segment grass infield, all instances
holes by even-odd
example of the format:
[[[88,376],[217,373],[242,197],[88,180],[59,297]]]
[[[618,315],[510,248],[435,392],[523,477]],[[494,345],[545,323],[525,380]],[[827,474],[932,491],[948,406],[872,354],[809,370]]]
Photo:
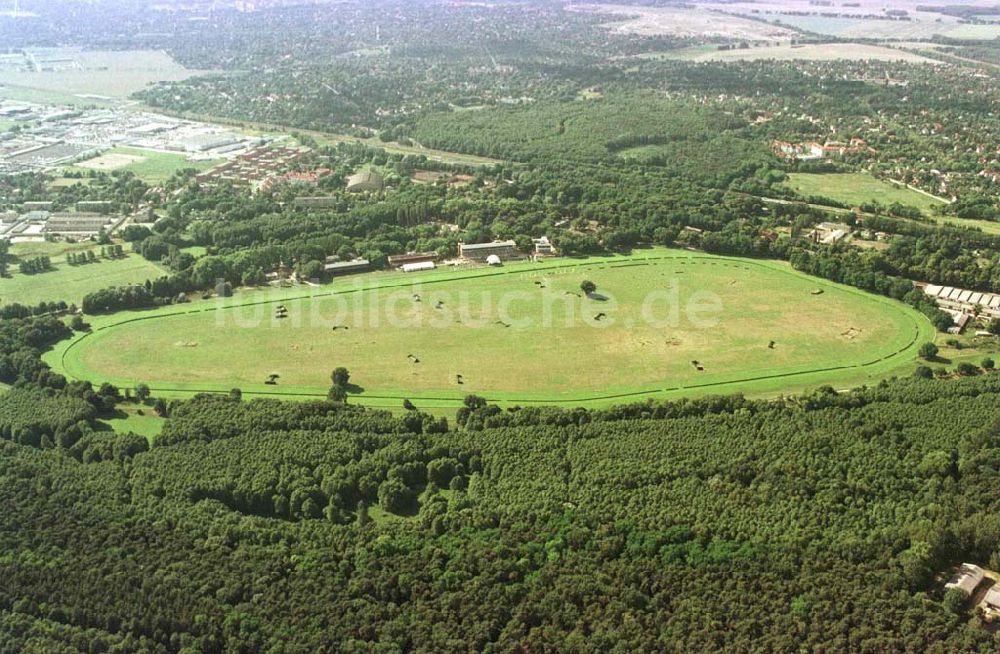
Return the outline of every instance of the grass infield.
[[[92,331],[65,341],[44,356],[50,365],[69,377],[129,386],[145,381],[157,395],[179,396],[241,388],[245,395],[303,398],[324,397],[332,368],[343,365],[352,372],[352,402],[397,408],[404,397],[424,408],[450,408],[471,392],[505,404],[605,405],[646,399],[735,392],[770,394],[829,384],[840,388],[874,381],[913,367],[919,345],[934,338],[933,328],[923,316],[903,304],[797,273],[782,263],[655,249],[629,256],[555,260],[493,268],[439,270],[416,277],[392,272],[343,278],[317,289],[241,290],[232,298],[95,317]],[[607,300],[585,298],[578,287],[583,279],[594,281]],[[274,386],[263,383],[271,373],[279,376]],[[288,317],[275,317],[283,305]]]

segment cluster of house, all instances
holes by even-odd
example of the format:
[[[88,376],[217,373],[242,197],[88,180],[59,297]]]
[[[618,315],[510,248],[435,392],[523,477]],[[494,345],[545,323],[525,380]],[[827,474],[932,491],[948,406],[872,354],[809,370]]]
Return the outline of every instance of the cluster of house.
[[[962,591],[967,597],[971,597],[976,590],[987,577],[986,572],[979,566],[968,563],[963,563],[945,585],[945,590],[956,588]],[[994,584],[987,591],[979,604],[987,614],[996,615],[1000,614],[1000,584]]]
[[[818,224],[806,235],[807,239],[815,243],[830,245],[838,243],[842,241],[850,235],[851,231],[850,227],[845,224],[824,222]]]
[[[865,141],[859,138],[852,138],[849,143],[834,141],[828,141],[822,144],[815,142],[808,142],[792,143],[779,140],[773,140],[772,147],[776,155],[791,159],[806,160],[822,159],[828,156],[842,156],[863,153],[875,154],[875,150],[867,145]]]
[[[276,187],[280,185],[316,186],[321,178],[333,172],[328,168],[322,167],[315,170],[303,172],[298,171],[288,172],[283,174],[271,176],[264,180],[260,187],[261,192],[268,193]]]
[[[284,146],[276,147],[258,147],[210,169],[196,176],[198,183],[208,185],[226,182],[262,187],[266,184],[274,184],[273,179],[279,177],[305,152],[301,149]]]
[[[110,233],[119,227],[125,220],[124,216],[113,214],[114,204],[110,202],[94,201],[82,201],[77,203],[75,211],[53,211],[53,202],[27,202],[21,205],[21,211],[10,211],[0,212],[0,238],[14,242],[37,241],[44,240],[46,236],[57,236],[78,239],[90,238],[103,231]]]
[[[986,169],[982,169],[977,175],[995,183],[1000,183],[1000,170]]]
[[[950,329],[959,334],[973,318],[984,317],[1000,319],[1000,295],[996,294],[978,292],[965,289],[936,285],[927,285],[922,288],[924,293],[935,301],[938,307],[952,315],[956,326]]]

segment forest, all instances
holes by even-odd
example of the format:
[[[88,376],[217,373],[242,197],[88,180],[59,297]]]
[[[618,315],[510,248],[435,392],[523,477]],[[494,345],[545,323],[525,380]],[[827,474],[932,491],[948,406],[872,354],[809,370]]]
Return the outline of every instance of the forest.
[[[411,411],[399,416],[332,402],[290,403],[217,395],[172,402],[166,427],[155,443],[95,429],[102,408],[64,391],[29,384],[0,398],[0,494],[7,509],[0,518],[0,649],[7,651],[410,651],[750,651],[993,652],[996,638],[944,601],[938,576],[960,560],[999,565],[1000,427],[990,416],[1000,396],[1000,377],[990,374],[958,380],[899,379],[845,394],[824,389],[799,397],[756,402],[738,396],[620,406],[606,410],[500,409],[472,396],[452,421]],[[24,421],[40,402],[51,404],[46,421]],[[80,440],[57,436],[76,424]]]

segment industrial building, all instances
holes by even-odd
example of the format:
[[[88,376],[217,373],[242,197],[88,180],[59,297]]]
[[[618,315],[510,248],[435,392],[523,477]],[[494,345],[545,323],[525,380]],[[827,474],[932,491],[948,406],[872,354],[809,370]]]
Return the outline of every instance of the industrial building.
[[[384,187],[384,180],[381,175],[370,169],[357,172],[347,179],[347,191],[352,192],[374,192],[381,191]]]
[[[491,255],[496,255],[501,261],[508,260],[512,260],[521,258],[516,246],[516,243],[512,240],[496,241],[488,243],[474,244],[467,244],[461,243],[458,245],[460,257],[468,260],[480,262],[486,262]]]
[[[96,235],[103,230],[108,231],[115,226],[116,219],[103,214],[78,212],[74,213],[55,213],[51,214],[45,224],[45,233],[58,235],[82,237],[88,237]]]
[[[970,597],[985,576],[983,569],[973,564],[967,563],[963,563],[958,570],[945,585],[946,590],[957,588],[963,591],[968,596]]]

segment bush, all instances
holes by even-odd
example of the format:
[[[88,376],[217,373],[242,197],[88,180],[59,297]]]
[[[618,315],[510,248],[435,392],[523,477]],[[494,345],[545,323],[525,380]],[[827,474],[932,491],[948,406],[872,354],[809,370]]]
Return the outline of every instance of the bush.
[[[980,372],[978,368],[974,365],[967,362],[963,362],[957,366],[956,371],[959,375],[964,376],[972,376],[976,375]]]
[[[932,342],[926,342],[919,348],[919,356],[926,360],[932,360],[936,358],[939,352],[939,348]]]

